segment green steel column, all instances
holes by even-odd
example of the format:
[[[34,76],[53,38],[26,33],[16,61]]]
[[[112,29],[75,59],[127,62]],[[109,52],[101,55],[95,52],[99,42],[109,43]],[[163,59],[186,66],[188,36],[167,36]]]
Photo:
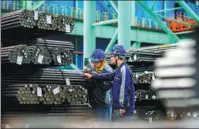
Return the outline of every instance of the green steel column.
[[[26,3],[26,9],[30,9],[31,11],[32,7],[32,1],[31,0],[27,0]]]
[[[22,9],[26,9],[26,1],[21,1],[22,3]]]
[[[78,19],[78,7],[79,7],[78,3],[79,5],[78,0],[75,0],[75,6],[76,10],[75,8],[76,12],[76,16]]]
[[[164,0],[164,10],[168,9],[167,8],[167,2],[168,1]],[[166,13],[168,12],[164,12],[164,16],[166,17]]]
[[[85,58],[88,58],[96,47],[96,40],[95,33],[95,29],[92,25],[96,20],[96,1],[84,1],[84,28],[83,32],[84,30],[83,46],[84,55],[83,56],[83,65],[84,67],[84,62]]]
[[[131,1],[118,1],[118,44],[124,45],[123,46],[127,49],[131,48],[130,47],[130,40],[131,24],[131,13],[130,13],[132,5],[131,6]]]
[[[135,19],[135,1],[134,0],[131,2],[132,6],[131,11],[130,10],[131,13],[131,17],[132,15],[131,20],[134,21]],[[133,21],[133,25],[134,27],[134,23]]]
[[[107,46],[105,51],[106,53],[109,52],[115,43],[117,39],[118,35],[118,29],[117,29],[114,34],[109,43],[108,46]]]
[[[186,1],[176,0],[177,3],[183,8],[184,8],[184,9],[187,13],[188,14],[198,23],[199,23],[199,16],[197,16],[197,14],[184,2]]]

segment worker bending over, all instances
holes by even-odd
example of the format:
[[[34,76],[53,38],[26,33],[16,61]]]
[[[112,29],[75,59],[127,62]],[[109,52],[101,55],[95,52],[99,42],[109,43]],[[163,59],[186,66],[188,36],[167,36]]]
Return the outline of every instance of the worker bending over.
[[[122,45],[119,45],[117,44],[112,48],[111,53],[111,64],[115,65],[118,67],[112,73],[108,73],[94,74],[84,73],[84,75],[87,79],[102,80],[113,80],[113,89],[112,87],[113,95],[113,119],[120,120],[120,121],[127,120],[132,120],[132,116],[134,112],[135,107],[134,94],[135,90],[134,88],[133,75],[130,69],[126,63],[125,60],[126,51]]]
[[[98,119],[104,120],[107,121],[111,121],[112,109],[112,93],[111,89],[112,87],[112,82],[110,81],[106,81],[96,80],[94,81],[96,85],[95,85],[89,89],[88,88],[89,97],[89,101]],[[104,51],[100,49],[96,49],[92,54],[90,58],[91,58],[92,67],[90,68],[86,68],[85,71],[89,73],[94,72],[97,74],[104,73],[109,73],[113,71],[112,69],[107,63],[105,59],[105,55]]]

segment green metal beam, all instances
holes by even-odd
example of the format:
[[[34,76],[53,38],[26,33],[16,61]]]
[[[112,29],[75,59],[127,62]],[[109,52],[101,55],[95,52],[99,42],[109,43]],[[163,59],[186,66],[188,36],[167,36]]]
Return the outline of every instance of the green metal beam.
[[[119,44],[123,45],[125,49],[129,49],[130,47],[130,36],[134,36],[135,35],[130,35],[131,27],[131,15],[130,17],[131,13],[131,9],[132,5],[131,6],[131,1],[118,1],[118,44]]]
[[[115,23],[119,22],[118,21],[118,19],[111,19],[113,20],[108,20],[94,23],[91,25],[94,26],[105,25]]]
[[[34,8],[33,6],[33,10],[36,10],[40,7],[46,2],[44,1],[40,1]]]
[[[150,7],[150,9],[154,9],[153,8],[155,4],[156,0],[153,0],[153,2]]]
[[[96,1],[84,1],[84,30],[83,47],[84,54],[83,57],[83,65],[84,67],[84,62],[85,58],[91,57],[90,56],[90,55],[96,48],[96,40],[95,31],[95,27],[92,26],[92,25],[96,20]]]
[[[74,64],[70,64],[71,67],[75,70],[79,70],[80,72],[80,69],[78,68],[79,67]]]
[[[118,8],[115,3],[111,0],[110,1],[106,1],[110,3],[114,10],[118,13]]]
[[[159,15],[161,14],[156,14],[156,15],[166,19],[175,21],[176,22],[181,23],[188,26],[199,26],[196,24],[190,24],[181,20],[177,20],[173,18],[169,18],[165,16]]]
[[[198,24],[199,22],[199,16],[197,16],[197,14],[184,2],[186,1],[181,0],[183,1],[179,0],[176,0],[176,1],[187,13],[188,14],[194,19],[192,20],[195,20]]]
[[[182,9],[182,7],[178,7],[176,8],[171,8],[162,10],[154,11],[153,12],[153,13],[157,13],[170,11],[175,10]]]
[[[114,34],[109,43],[105,50],[106,53],[109,52],[114,45],[118,37],[118,29],[117,29]]]
[[[170,38],[171,42],[177,42],[179,40],[178,36],[173,33],[167,26],[167,25],[164,24],[159,17],[156,16],[152,11],[153,10],[151,10],[145,5],[144,4],[142,1],[135,1],[138,2],[139,5],[147,12],[151,15],[151,16],[159,25],[168,35]]]
[[[132,42],[136,41],[154,44],[162,44],[171,43],[167,34],[163,31],[156,31],[152,29],[151,30],[147,29],[139,28],[135,27],[131,27],[130,36],[131,34],[130,39]],[[116,26],[106,25],[108,26],[103,26],[95,27],[95,32],[94,32],[97,38],[111,39],[113,36],[118,27]],[[68,35],[75,35],[84,36],[83,22],[81,21],[75,21],[74,27],[74,31],[71,33],[66,34]]]

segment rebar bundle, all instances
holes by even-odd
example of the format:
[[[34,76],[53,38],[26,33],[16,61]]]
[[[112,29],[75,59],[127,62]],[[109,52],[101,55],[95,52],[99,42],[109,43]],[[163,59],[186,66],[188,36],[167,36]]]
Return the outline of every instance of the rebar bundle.
[[[193,66],[194,64],[195,57],[195,53],[194,49],[196,42],[192,40],[186,40],[184,41],[179,41],[179,44],[177,49],[173,51],[169,51],[165,53],[164,57],[160,58],[157,59],[155,63],[157,68],[155,69],[156,77],[152,84],[152,88],[156,91],[159,98],[164,100],[166,106],[169,107],[187,107],[191,101],[188,100],[196,95],[196,94],[194,90],[196,83],[193,77],[195,76],[196,70]]]
[[[65,16],[54,15],[37,11],[24,9],[25,10],[21,10],[9,13],[2,15],[1,20],[1,29],[4,30],[8,30],[14,28],[22,28],[20,27],[27,28],[31,28],[44,30],[48,30],[62,32],[66,32],[68,33],[73,31],[74,26],[74,22],[72,19],[72,18]]]
[[[34,28],[36,25],[36,19],[34,19],[34,11],[32,10],[28,10],[24,9],[26,10],[21,10],[13,12],[8,13],[1,16],[1,29],[4,30],[8,29],[21,27],[30,28]]]
[[[29,49],[31,54],[29,55],[31,55],[30,59],[31,57],[31,62],[34,64],[43,64],[48,65],[50,64],[52,60],[50,54],[46,48],[38,46],[28,46]]]
[[[39,13],[37,25],[39,29],[54,30],[58,29],[57,28],[57,23],[58,25],[57,21],[58,17],[57,15],[53,15],[41,13]]]
[[[19,84],[47,84],[68,85],[80,85],[86,88],[87,87],[91,87],[93,84],[94,86],[93,81],[89,80],[84,80],[82,72],[84,71],[70,70],[65,70],[49,69],[34,69],[28,68],[30,69],[20,69],[18,70],[12,69],[9,71],[2,71],[3,76],[2,77],[2,85]]]
[[[158,98],[153,91],[149,90],[142,90],[138,89],[137,91],[136,89],[135,96],[135,97],[137,101],[148,100],[153,100],[158,99]]]
[[[58,23],[59,23],[57,27],[59,31],[68,32],[72,32],[72,31],[74,28],[74,21],[70,18],[63,15],[60,15],[58,18]]]
[[[143,73],[135,73],[133,74],[134,80],[134,84],[144,84],[142,83],[147,84],[151,84],[152,80],[156,79],[155,78],[155,76],[153,72],[150,72],[150,73],[146,71]]]
[[[20,104],[39,104],[50,105],[65,104],[76,105],[83,104],[87,102],[87,90],[81,86],[79,85],[73,85],[67,86],[59,85],[45,84],[47,85],[38,84],[22,84],[18,85],[9,85],[2,87],[2,96],[5,97],[10,97]]]
[[[23,64],[27,64],[31,62],[29,61],[31,61],[29,57],[30,57],[30,54],[28,49],[26,45],[16,45],[18,46],[13,46],[2,48],[1,49],[1,59],[2,63],[14,63],[19,65]]]
[[[64,41],[48,40],[42,39],[38,39],[37,41],[37,45],[40,46],[46,47],[48,49],[49,53],[51,53],[53,61],[54,61],[55,65],[68,65],[72,63],[72,59],[73,55],[72,52],[74,49],[74,45],[70,42]]]
[[[38,43],[38,45],[34,46],[18,45],[14,46],[6,47],[1,48],[1,52],[2,58],[1,56],[2,62],[3,63],[14,63],[19,65],[26,64],[31,64],[29,63],[37,64],[48,65],[52,64],[53,61],[54,63],[54,65],[68,65],[72,63],[72,56],[73,58],[72,49],[72,43],[69,44],[69,47],[66,45],[61,48],[60,45],[58,47],[54,46],[54,47],[49,45],[52,45],[49,43],[46,44]],[[62,43],[66,43],[68,42],[64,42]],[[49,46],[46,45],[48,44]]]
[[[130,63],[133,62],[154,62],[156,58],[161,57],[165,51],[172,50],[170,49],[175,49],[176,47],[176,45],[161,45],[159,46],[145,47],[137,49],[131,48],[127,51],[126,60],[126,61]]]
[[[169,50],[177,48],[176,47],[176,45],[160,45],[160,46],[144,47],[138,49],[132,48],[128,49],[127,53],[125,58],[127,63],[130,65],[133,65],[130,63],[139,62],[143,62],[150,63],[155,61],[155,59],[162,56],[164,52]],[[110,53],[107,53],[106,55],[106,59],[109,64],[110,64]]]

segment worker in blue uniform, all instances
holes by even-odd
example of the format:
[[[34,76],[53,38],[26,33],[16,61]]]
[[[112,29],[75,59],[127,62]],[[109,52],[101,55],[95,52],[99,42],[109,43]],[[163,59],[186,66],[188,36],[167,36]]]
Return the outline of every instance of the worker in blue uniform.
[[[105,81],[95,80],[95,85],[92,87],[88,89],[89,97],[89,101],[98,119],[99,119],[107,121],[111,121],[112,113],[112,93],[111,89],[113,84],[112,85],[112,81]],[[89,68],[88,67],[84,70],[88,73],[94,73],[98,74],[103,73],[110,73],[113,71],[112,69],[107,63],[105,59],[105,55],[104,51],[100,49],[96,49],[92,54],[90,58],[91,60],[92,66],[93,67]]]
[[[117,66],[117,67],[113,72],[109,73],[94,74],[84,73],[85,78],[89,79],[100,80],[113,80],[113,86],[112,90],[113,94],[113,119],[120,120],[120,121],[134,119],[132,119],[135,107],[135,103],[134,98],[135,94],[134,93],[135,91],[133,79],[133,75],[131,70],[126,63],[125,60],[126,51],[124,47],[121,45],[116,44],[112,49],[111,52],[111,64],[113,64]]]

